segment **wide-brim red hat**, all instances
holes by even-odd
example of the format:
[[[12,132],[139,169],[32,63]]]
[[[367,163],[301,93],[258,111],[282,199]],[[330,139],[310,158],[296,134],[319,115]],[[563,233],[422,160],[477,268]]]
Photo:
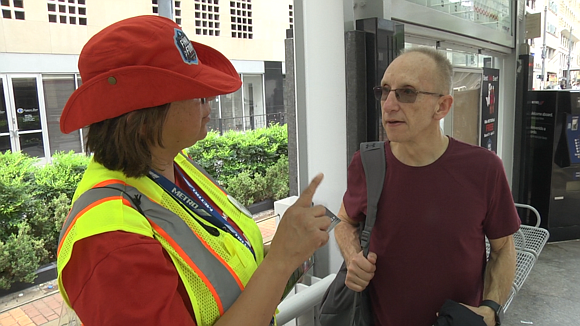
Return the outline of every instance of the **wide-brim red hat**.
[[[64,108],[59,124],[63,133],[68,133],[94,123],[120,116],[132,111],[182,100],[210,97],[234,92],[241,87],[241,81],[237,72],[229,60],[217,50],[199,43],[191,42],[176,23],[164,17],[150,15],[130,18],[110,25],[92,37],[82,49],[78,65],[83,83],[69,98]]]

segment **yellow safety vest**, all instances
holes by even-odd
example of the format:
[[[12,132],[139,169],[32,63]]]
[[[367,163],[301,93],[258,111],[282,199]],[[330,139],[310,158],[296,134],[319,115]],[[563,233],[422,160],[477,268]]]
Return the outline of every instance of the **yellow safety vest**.
[[[109,170],[94,161],[90,162],[73,198],[73,205],[62,229],[57,254],[58,284],[64,301],[71,307],[70,302],[63,285],[62,272],[71,257],[75,242],[94,235],[112,231],[125,231],[155,238],[169,254],[186,289],[192,304],[197,326],[213,325],[235,301],[263,259],[264,255],[262,236],[255,222],[232,203],[225,192],[200,168],[183,154],[178,154],[174,160],[179,166],[227,216],[237,224],[247,238],[255,252],[256,260],[249,250],[229,233],[221,231],[212,235],[189,215],[194,214],[201,223],[211,226],[208,222],[180,205],[156,183],[148,177],[134,178],[127,177],[121,172]]]

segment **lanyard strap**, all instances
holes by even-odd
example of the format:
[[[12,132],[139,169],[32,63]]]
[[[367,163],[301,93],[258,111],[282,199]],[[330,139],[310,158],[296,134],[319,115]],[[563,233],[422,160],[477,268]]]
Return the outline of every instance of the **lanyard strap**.
[[[175,167],[196,198],[193,198],[168,179],[152,170],[149,171],[149,177],[160,186],[169,194],[196,214],[204,219],[216,227],[232,235],[246,247],[256,259],[255,254],[249,242],[241,236],[237,230],[213,207],[211,203],[207,201],[187,179],[179,169]]]

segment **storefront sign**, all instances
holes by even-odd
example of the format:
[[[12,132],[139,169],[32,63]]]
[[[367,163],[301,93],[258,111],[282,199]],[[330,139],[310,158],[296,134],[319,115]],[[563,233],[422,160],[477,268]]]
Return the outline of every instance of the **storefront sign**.
[[[480,146],[484,147],[492,151],[497,153],[497,125],[498,109],[499,87],[499,69],[483,68],[482,92],[481,119],[481,129]]]
[[[527,13],[525,16],[525,35],[526,39],[531,39],[536,38],[541,36],[541,13]]]

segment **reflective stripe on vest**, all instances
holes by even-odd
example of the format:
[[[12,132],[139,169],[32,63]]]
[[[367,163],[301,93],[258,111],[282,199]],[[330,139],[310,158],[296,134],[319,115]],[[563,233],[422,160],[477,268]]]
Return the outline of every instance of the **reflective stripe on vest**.
[[[179,216],[160,205],[150,200],[136,189],[119,180],[115,180],[118,182],[91,189],[82,194],[75,202],[71,211],[64,224],[59,241],[59,251],[64,238],[76,220],[91,208],[105,201],[122,199],[124,204],[133,208],[141,213],[150,223],[153,229],[169,243],[180,256],[204,282],[212,294],[219,308],[221,316],[232,305],[242,292],[244,286],[232,269],[201,239],[191,229]]]

